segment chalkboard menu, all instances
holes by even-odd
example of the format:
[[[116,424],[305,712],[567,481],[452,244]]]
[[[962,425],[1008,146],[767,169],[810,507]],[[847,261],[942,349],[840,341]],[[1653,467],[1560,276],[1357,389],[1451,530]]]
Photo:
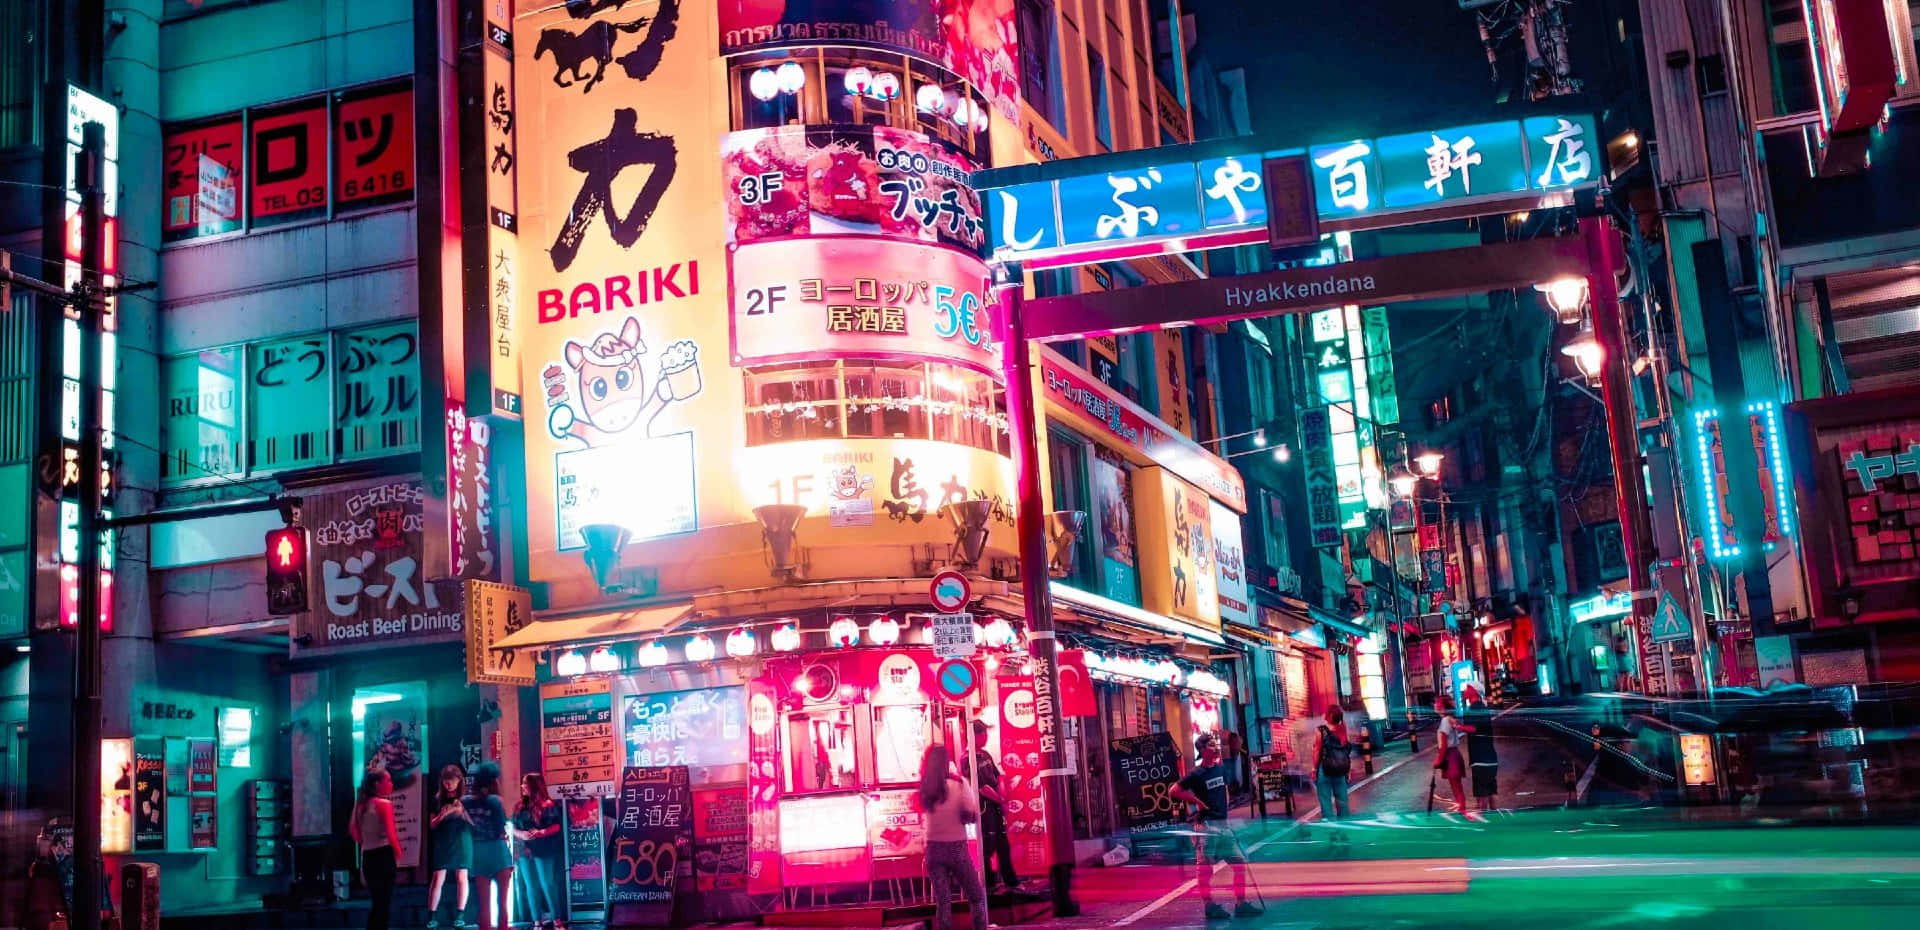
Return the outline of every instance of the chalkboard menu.
[[[1169,733],[1116,739],[1111,742],[1112,771],[1117,803],[1122,823],[1131,830],[1141,830],[1173,823],[1178,819],[1178,805],[1168,792],[1180,777],[1179,754]]]
[[[688,769],[684,766],[623,768],[619,782],[616,817],[608,860],[608,901],[620,908],[621,925],[668,926],[672,923],[675,879],[679,864],[691,848],[694,816]]]
[[[693,852],[696,887],[701,891],[742,891],[746,890],[749,854],[749,788],[741,786],[694,791],[694,827]]]

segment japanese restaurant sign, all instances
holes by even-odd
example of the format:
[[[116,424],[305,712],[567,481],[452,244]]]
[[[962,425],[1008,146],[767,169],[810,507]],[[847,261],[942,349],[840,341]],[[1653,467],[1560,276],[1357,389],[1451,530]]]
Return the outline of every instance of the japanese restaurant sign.
[[[1201,488],[1237,512],[1246,512],[1246,493],[1243,481],[1236,468],[1206,451],[1143,410],[1124,400],[1116,391],[1094,379],[1050,348],[1042,348],[1036,373],[1041,393],[1049,403],[1063,408],[1077,420],[1084,420],[1113,444],[1136,451]]]
[[[1117,807],[1123,824],[1131,830],[1140,830],[1165,825],[1178,819],[1177,807],[1169,791],[1181,776],[1179,754],[1170,734],[1156,733],[1149,735],[1120,738],[1111,742],[1112,768]]]
[[[536,679],[533,655],[522,655],[518,650],[495,650],[494,644],[533,621],[532,596],[528,589],[492,582],[469,580],[465,584],[468,672],[468,683],[532,685]]]
[[[738,366],[841,356],[944,360],[975,368],[998,378],[1001,373],[1000,348],[992,330],[989,276],[985,263],[969,254],[942,247],[861,237],[784,239],[739,245],[730,257],[734,360]]]
[[[1253,151],[1196,162],[1177,162],[984,189],[993,251],[1017,256],[1246,231],[1264,231],[1267,219],[1263,158],[1307,155],[1320,222],[1408,210],[1504,195],[1561,190],[1599,183],[1605,171],[1597,125],[1591,116],[1547,116],[1312,146],[1304,150]]]
[[[1208,496],[1166,469],[1143,469],[1138,475],[1136,494],[1142,536],[1167,539],[1169,545],[1142,547],[1140,554],[1143,606],[1150,611],[1186,619],[1203,628],[1217,632],[1220,624],[1212,550],[1211,506]]]
[[[557,798],[599,797],[614,794],[617,755],[611,685],[606,677],[550,682],[540,687],[541,712],[542,766],[552,795]]]
[[[943,244],[977,255],[984,251],[986,233],[980,199],[968,184],[974,163],[942,142],[916,132],[881,126],[787,126],[730,133],[722,142],[728,243],[740,243],[797,236],[858,234]]]
[[[1048,862],[1045,790],[1039,778],[1047,760],[1042,751],[1040,717],[1036,703],[1036,677],[1033,672],[1009,663],[1001,667],[996,677],[1000,707],[1000,764],[1007,834],[1012,848],[1016,872],[1030,875],[1043,873]]]
[[[446,402],[446,429],[449,488],[447,510],[453,572],[456,577],[488,580],[499,578],[500,566],[497,558],[498,534],[496,529],[491,462],[493,424],[485,417],[467,415],[464,402],[449,396]]]
[[[521,411],[522,378],[518,346],[517,319],[519,247],[518,239],[517,146],[511,0],[498,0],[489,4],[482,67],[485,112],[484,145],[486,160],[488,323],[491,350],[492,408],[517,414]]]
[[[606,902],[622,907],[622,923],[649,926],[671,926],[675,881],[681,861],[691,854],[697,815],[687,769],[683,766],[663,767],[629,767],[622,769],[612,838],[607,857]]]
[[[315,596],[311,611],[295,618],[294,655],[331,649],[383,647],[399,643],[425,643],[461,640],[464,630],[458,582],[427,580],[422,566],[423,494],[419,478],[344,486],[305,497],[304,518],[312,533],[310,564],[317,575],[310,587]]]

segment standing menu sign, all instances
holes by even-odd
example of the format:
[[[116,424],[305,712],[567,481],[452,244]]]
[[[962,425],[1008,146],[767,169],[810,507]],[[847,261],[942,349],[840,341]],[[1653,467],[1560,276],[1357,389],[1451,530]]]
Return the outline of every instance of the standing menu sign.
[[[607,898],[609,903],[621,906],[620,922],[624,925],[668,926],[672,923],[675,879],[684,852],[692,848],[694,817],[688,768],[684,766],[626,767],[621,774],[614,834],[610,853]]]
[[[1143,830],[1177,821],[1176,806],[1168,791],[1180,779],[1178,752],[1170,734],[1155,734],[1117,739],[1111,743],[1116,800],[1122,821],[1130,830]]]
[[[570,915],[575,923],[601,917],[606,901],[605,868],[603,858],[607,847],[600,797],[584,797],[564,799],[567,891]]]

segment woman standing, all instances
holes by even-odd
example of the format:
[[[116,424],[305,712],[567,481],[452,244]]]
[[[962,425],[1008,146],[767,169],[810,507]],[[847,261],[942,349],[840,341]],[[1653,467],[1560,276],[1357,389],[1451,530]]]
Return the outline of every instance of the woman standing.
[[[507,842],[507,814],[499,796],[499,770],[490,762],[480,767],[474,777],[473,792],[461,800],[470,823],[472,838],[472,872],[479,886],[479,930],[506,930],[513,869]]]
[[[388,930],[399,852],[393,807],[389,797],[393,791],[391,774],[383,767],[365,772],[358,793],[358,798],[350,819],[350,835],[360,850],[362,878],[372,901],[366,930]]]
[[[1351,815],[1348,796],[1352,749],[1343,709],[1338,704],[1330,704],[1324,714],[1324,723],[1319,727],[1315,769],[1315,785],[1323,821],[1343,820]],[[1333,835],[1335,839],[1345,840],[1345,832],[1336,830]]]
[[[1463,786],[1463,780],[1466,774],[1466,767],[1460,744],[1463,734],[1462,728],[1454,716],[1455,706],[1451,696],[1443,692],[1436,697],[1435,710],[1440,715],[1434,771],[1448,783],[1456,809],[1463,812],[1469,808]]]
[[[948,748],[941,743],[927,748],[923,757],[920,784],[915,796],[916,806],[926,814],[926,866],[936,909],[934,930],[952,930],[952,887],[957,883],[971,913],[974,930],[988,930],[988,913],[982,877],[975,869],[968,846],[967,825],[978,822],[980,814],[979,802],[972,786],[964,779],[953,773]]]
[[[531,772],[523,777],[521,797],[513,818],[513,831],[529,873],[525,878],[531,911],[527,915],[534,925],[561,930],[565,929],[565,910],[563,888],[561,881],[563,846],[561,808],[549,795],[543,774]]]
[[[466,774],[459,765],[451,763],[441,768],[430,825],[432,874],[429,889],[429,930],[435,930],[439,925],[440,905],[447,876],[451,873],[455,882],[457,903],[451,926],[457,930],[465,930],[464,914],[469,902],[469,871],[472,855],[472,825],[462,802]]]

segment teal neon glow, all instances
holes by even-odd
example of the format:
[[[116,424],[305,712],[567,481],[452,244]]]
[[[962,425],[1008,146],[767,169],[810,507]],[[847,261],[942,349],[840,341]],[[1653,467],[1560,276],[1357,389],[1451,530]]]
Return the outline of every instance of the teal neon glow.
[[[1735,559],[1742,555],[1742,547],[1726,541],[1719,518],[1721,503],[1712,451],[1712,435],[1719,421],[1719,408],[1708,407],[1694,411],[1694,432],[1704,512],[1702,532],[1705,537],[1708,555],[1715,560]],[[1771,400],[1748,402],[1744,412],[1760,421],[1766,445],[1766,450],[1758,450],[1764,457],[1772,477],[1774,521],[1782,538],[1792,538],[1794,527],[1790,477],[1787,473],[1781,434],[1778,404]],[[1772,551],[1778,543],[1767,540],[1763,551]]]

